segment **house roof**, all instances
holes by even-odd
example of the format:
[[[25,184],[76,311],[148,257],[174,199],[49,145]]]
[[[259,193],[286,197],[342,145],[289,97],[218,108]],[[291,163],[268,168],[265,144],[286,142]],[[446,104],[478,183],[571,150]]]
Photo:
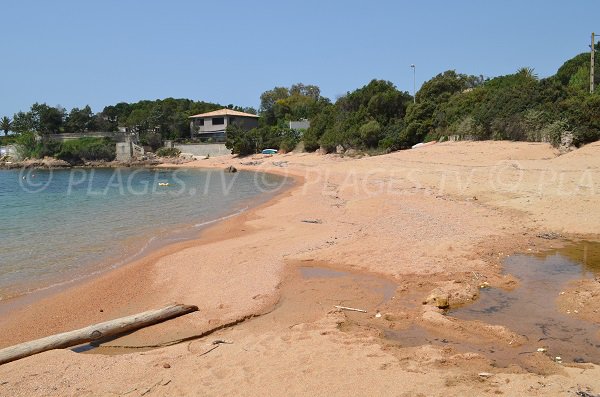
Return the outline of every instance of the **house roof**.
[[[223,109],[191,116],[188,118],[203,118],[210,117],[229,116],[250,117],[254,118],[258,118],[259,116],[253,114],[241,112],[225,108]]]

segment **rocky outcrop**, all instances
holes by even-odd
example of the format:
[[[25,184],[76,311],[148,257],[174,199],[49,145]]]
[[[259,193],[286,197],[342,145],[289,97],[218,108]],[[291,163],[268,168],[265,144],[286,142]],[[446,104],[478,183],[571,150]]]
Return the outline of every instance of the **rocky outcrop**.
[[[74,167],[93,168],[107,168],[130,167],[150,167],[165,163],[164,159],[160,158],[148,158],[137,160],[133,159],[129,161],[107,161],[103,160],[93,161],[87,161],[77,164],[72,164],[66,161],[48,157],[41,159],[29,159],[22,161],[0,161],[0,169],[19,169],[24,168],[47,169],[57,169]],[[187,162],[191,160],[180,159],[182,160],[171,161],[170,163],[178,164]]]
[[[48,157],[43,158],[45,159],[29,159],[19,162],[5,162],[4,167],[9,169],[20,168],[46,168],[50,169],[61,168],[67,168],[72,166],[66,161]]]

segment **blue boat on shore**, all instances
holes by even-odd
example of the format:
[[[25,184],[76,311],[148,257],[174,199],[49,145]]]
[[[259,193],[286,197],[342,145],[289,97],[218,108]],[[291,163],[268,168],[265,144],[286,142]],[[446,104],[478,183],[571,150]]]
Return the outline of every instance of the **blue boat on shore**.
[[[265,154],[276,154],[278,151],[275,149],[265,149],[260,153]]]

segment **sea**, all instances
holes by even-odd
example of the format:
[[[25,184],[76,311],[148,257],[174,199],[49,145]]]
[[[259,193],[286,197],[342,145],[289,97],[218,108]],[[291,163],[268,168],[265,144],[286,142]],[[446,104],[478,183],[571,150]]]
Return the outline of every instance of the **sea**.
[[[0,170],[0,301],[67,284],[122,265],[145,255],[152,249],[198,237],[203,228],[220,220],[236,216],[252,207],[260,204],[292,184],[291,179],[271,174],[243,171],[232,173],[211,169],[95,168],[91,169],[39,170],[28,169],[12,170]]]

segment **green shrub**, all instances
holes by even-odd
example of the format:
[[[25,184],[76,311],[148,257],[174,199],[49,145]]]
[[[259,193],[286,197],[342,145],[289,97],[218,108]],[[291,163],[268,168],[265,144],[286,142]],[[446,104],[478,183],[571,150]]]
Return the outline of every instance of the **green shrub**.
[[[110,161],[114,160],[116,153],[115,145],[109,138],[91,138],[87,137],[63,142],[60,150],[56,156],[58,158],[73,164],[78,164],[87,161],[96,161],[101,160]]]
[[[299,131],[288,129],[283,131],[280,144],[279,145],[279,150],[283,152],[292,152],[300,141],[301,135]]]
[[[315,151],[320,148],[319,147],[319,138],[320,138],[317,134],[317,133],[314,128],[309,128],[303,135],[302,139],[304,143],[304,147],[307,152],[311,152]]]
[[[61,145],[60,143],[46,138],[42,138],[32,132],[26,132],[17,136],[14,141],[17,148],[18,157],[23,158],[42,158],[55,156],[60,151]]]
[[[154,152],[155,151],[162,147],[162,137],[160,133],[152,132],[150,132],[145,134],[140,137],[140,143],[145,146],[150,146]]]
[[[155,154],[160,157],[178,157],[181,153],[180,149],[174,148],[168,148],[164,147],[158,149]]]

